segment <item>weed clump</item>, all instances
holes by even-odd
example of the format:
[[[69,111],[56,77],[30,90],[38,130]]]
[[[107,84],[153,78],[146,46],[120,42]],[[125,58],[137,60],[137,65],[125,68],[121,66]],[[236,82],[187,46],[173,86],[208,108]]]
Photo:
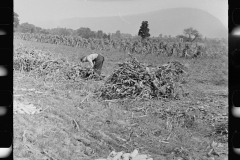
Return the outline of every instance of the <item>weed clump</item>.
[[[14,55],[14,61],[13,68],[16,72],[17,71],[29,72],[41,66],[45,61],[49,61],[51,59],[51,55],[50,57],[49,52],[45,52],[40,50],[35,49],[31,49],[21,46],[19,46],[15,48]]]
[[[162,98],[175,99],[179,98],[179,94],[182,90],[181,81],[183,77],[185,66],[179,62],[175,61],[167,63],[161,66],[150,71],[144,64],[140,62],[135,58],[132,57],[124,62],[119,64],[119,68],[114,71],[108,78],[103,86],[98,91],[100,98],[111,100],[109,99],[137,98],[137,97],[150,99],[155,98]]]
[[[212,125],[212,131],[210,135],[213,137],[215,137],[216,140],[222,143],[226,143],[228,140],[228,122],[224,121],[226,122],[219,122],[215,124]]]

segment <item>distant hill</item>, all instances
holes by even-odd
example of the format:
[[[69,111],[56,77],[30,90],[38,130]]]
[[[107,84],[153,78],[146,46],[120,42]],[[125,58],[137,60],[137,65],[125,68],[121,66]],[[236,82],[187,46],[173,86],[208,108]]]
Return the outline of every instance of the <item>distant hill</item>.
[[[205,37],[214,38],[218,38],[227,37],[228,33],[228,29],[215,17],[207,12],[199,9],[183,8],[176,8],[172,9],[165,9],[157,11],[147,13],[132,15],[122,16],[122,20],[120,16],[106,17],[100,17],[78,18],[73,18],[65,19],[53,22],[48,22],[48,26],[52,25],[52,27],[64,27],[68,28],[77,29],[81,27],[87,27],[94,31],[101,30],[106,33],[114,33],[119,30],[123,33],[129,33],[133,35],[137,34],[140,27],[142,21],[148,21],[149,25],[150,31],[151,36],[159,36],[159,34],[176,36],[177,35],[182,34],[184,28],[192,27],[197,30]]]

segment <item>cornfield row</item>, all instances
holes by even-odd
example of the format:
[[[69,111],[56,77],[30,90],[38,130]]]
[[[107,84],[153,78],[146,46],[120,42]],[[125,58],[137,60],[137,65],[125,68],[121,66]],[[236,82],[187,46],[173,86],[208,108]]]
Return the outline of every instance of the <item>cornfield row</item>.
[[[121,52],[136,54],[150,54],[172,56],[182,57],[189,58],[204,57],[208,57],[213,58],[222,53],[222,49],[218,48],[213,50],[209,49],[208,51],[204,45],[194,46],[190,44],[180,43],[176,43],[164,42],[159,39],[150,39],[142,41],[138,39],[132,40],[134,39],[102,39],[92,38],[86,39],[79,36],[62,36],[46,34],[22,33],[18,32],[14,34],[14,39],[20,39],[28,41],[33,41],[37,42],[54,44],[59,45],[64,45],[74,47],[85,48],[93,50],[107,51],[112,50],[117,50]]]

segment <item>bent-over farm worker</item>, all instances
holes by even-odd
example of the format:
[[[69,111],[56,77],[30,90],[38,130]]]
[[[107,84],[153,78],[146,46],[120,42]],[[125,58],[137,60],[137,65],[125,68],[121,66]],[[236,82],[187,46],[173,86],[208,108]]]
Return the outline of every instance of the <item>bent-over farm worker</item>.
[[[89,62],[92,67],[97,74],[100,75],[101,75],[102,65],[103,67],[104,57],[102,55],[95,53],[93,54],[91,54],[87,56],[85,56],[80,59],[82,63],[83,62]]]

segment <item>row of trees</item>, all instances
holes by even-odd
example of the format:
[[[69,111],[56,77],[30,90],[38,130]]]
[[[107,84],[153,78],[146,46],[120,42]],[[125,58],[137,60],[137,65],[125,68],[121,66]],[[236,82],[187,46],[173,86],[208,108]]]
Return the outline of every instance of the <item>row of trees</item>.
[[[135,38],[128,34],[122,34],[119,29],[116,33],[108,34],[105,33],[101,30],[95,31],[91,31],[91,29],[82,27],[76,30],[64,28],[62,28],[44,29],[40,27],[36,27],[35,25],[27,23],[24,23],[20,24],[19,16],[18,14],[14,12],[14,31],[17,31],[23,33],[29,33],[48,34],[64,36],[80,36],[87,39],[90,38],[104,38],[102,39],[108,38],[106,39],[115,38]],[[193,41],[202,42],[206,42],[206,38],[204,39],[203,39],[201,34],[195,29],[191,27],[183,30],[183,35],[179,35],[174,38],[175,39],[181,40],[184,42],[195,42]],[[142,40],[146,39],[150,37],[148,21],[143,21],[138,33],[138,36],[142,38]],[[218,41],[213,39],[214,40],[210,40],[215,43],[215,42],[218,43]],[[171,41],[173,39],[168,37],[167,39]]]
[[[82,27],[76,30],[64,28],[60,28],[46,29],[42,29],[41,27],[37,27],[32,24],[27,23],[23,23],[19,25],[15,29],[15,31],[23,33],[31,33],[48,34],[64,36],[80,36],[84,38],[109,38],[110,35],[108,35],[101,30],[97,31],[98,32],[93,31],[92,32],[90,28],[86,28]]]
[[[80,36],[84,38],[110,38],[110,37],[109,33],[108,35],[101,30],[95,31],[91,31],[91,29],[82,27],[76,30],[64,28],[59,28],[61,27],[50,29],[44,29],[40,27],[38,27],[32,24],[26,23],[24,23],[20,24],[19,16],[18,14],[14,12],[14,31],[20,32],[23,33],[33,33],[44,34],[48,34],[64,36]]]
[[[203,36],[197,30],[192,27],[190,27],[183,30],[183,34],[182,35],[178,35],[175,37],[162,37],[162,34],[161,36],[157,38],[168,40],[166,41],[175,41],[175,39],[180,40],[182,40],[184,42],[201,42],[215,44],[224,43],[222,44],[227,44],[227,39],[225,38],[220,39],[212,38],[203,38]],[[138,33],[139,34],[137,35],[142,37],[142,39],[146,39],[146,38],[150,37],[148,25],[148,21],[143,21]]]
[[[190,28],[184,29],[183,34],[184,35],[180,35],[176,36],[177,38],[181,39],[186,42],[192,42],[198,39],[199,40],[203,39],[202,38],[202,36],[195,28],[194,30],[191,26]],[[138,33],[138,35],[142,37],[142,39],[146,39],[146,38],[150,37],[149,31],[150,31],[148,27],[148,21],[143,21]]]

